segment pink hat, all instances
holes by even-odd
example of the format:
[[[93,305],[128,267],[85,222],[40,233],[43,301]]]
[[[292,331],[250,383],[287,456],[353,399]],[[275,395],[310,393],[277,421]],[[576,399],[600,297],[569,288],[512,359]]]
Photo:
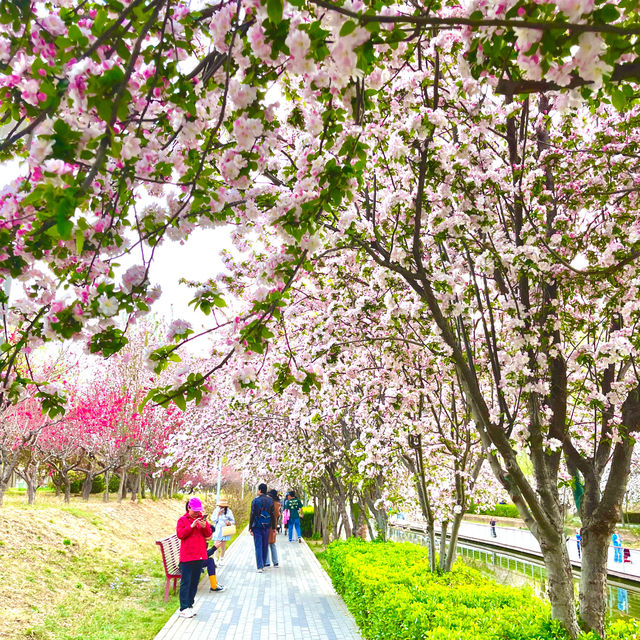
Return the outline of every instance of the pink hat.
[[[203,506],[199,498],[193,498],[189,499],[188,503],[188,507],[197,512],[202,512],[203,510]]]

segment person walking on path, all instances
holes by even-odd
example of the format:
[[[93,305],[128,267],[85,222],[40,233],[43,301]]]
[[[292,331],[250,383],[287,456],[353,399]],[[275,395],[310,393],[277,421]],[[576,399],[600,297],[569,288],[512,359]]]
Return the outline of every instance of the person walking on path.
[[[269,537],[269,544],[267,549],[267,553],[265,557],[265,562],[264,566],[266,567],[270,566],[269,561],[269,551],[271,556],[271,561],[274,567],[279,567],[276,545],[277,533],[277,524],[280,516],[281,508],[281,504],[276,490],[273,489],[266,494],[273,499],[274,507],[274,517],[276,526],[270,530]]]
[[[201,501],[197,498],[191,498],[186,505],[186,513],[177,521],[176,532],[177,536],[180,540],[179,565],[181,576],[179,593],[180,607],[180,616],[186,618],[192,618],[195,614],[193,607],[202,568],[207,560],[207,541],[212,535],[212,530],[203,513],[203,507]]]
[[[262,573],[267,555],[270,529],[275,528],[274,507],[274,503],[272,498],[266,495],[267,489],[267,484],[261,483],[258,487],[258,495],[252,500],[249,524],[249,530],[254,540],[255,554],[258,573]]]
[[[615,531],[612,536],[612,540],[614,551],[614,563],[623,563],[622,541],[620,535]]]
[[[579,529],[577,530],[576,531],[576,537],[575,535],[576,540],[576,544],[577,548],[578,558],[581,559],[581,534]]]
[[[214,545],[218,551],[218,558],[217,565],[222,567],[224,558],[226,543],[232,539],[230,535],[223,535],[223,527],[235,524],[235,519],[226,499],[222,498],[217,502],[216,511],[211,523],[214,525],[214,532],[213,537]]]
[[[289,541],[292,542],[292,536],[294,528],[295,528],[299,544],[302,543],[301,534],[300,511],[303,505],[301,501],[295,496],[295,492],[293,490],[289,492],[289,498],[285,500],[284,507],[289,510],[289,523],[288,532]]]
[[[495,538],[497,537],[496,526],[496,521],[493,517],[490,521],[490,531],[491,537]]]
[[[283,528],[285,533],[289,532],[288,531],[289,515],[290,517],[289,511],[287,508],[283,507],[282,512],[282,522]],[[288,500],[290,496],[290,495],[288,491],[285,495],[285,502]]]

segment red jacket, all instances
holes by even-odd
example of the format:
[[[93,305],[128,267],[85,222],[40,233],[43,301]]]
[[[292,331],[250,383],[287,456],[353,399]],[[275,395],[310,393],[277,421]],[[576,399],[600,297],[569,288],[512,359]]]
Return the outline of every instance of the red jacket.
[[[181,541],[179,558],[180,562],[185,562],[199,560],[207,560],[207,547],[206,538],[212,537],[212,530],[210,525],[207,521],[205,528],[196,527],[191,526],[195,519],[186,514],[178,520],[176,530],[177,536]]]

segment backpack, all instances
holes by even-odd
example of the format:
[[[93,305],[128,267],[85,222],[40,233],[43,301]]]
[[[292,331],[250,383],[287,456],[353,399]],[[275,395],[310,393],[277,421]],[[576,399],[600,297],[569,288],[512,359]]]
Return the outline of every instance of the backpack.
[[[270,527],[271,523],[271,515],[268,510],[269,505],[267,501],[266,507],[265,509],[264,501],[261,501],[262,503],[260,512],[255,522],[255,526],[259,527],[266,528]]]

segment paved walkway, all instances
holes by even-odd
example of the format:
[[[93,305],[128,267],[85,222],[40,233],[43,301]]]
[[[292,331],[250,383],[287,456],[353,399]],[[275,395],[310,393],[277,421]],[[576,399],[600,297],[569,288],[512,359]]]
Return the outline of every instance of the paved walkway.
[[[540,545],[533,535],[527,530],[513,527],[501,526],[496,527],[497,538],[491,537],[489,524],[473,523],[464,521],[461,525],[459,535],[461,540],[478,541],[497,546],[505,550],[512,549],[518,551],[524,551],[542,556]],[[636,581],[640,581],[640,550],[630,549],[630,562],[626,563],[620,561],[616,563],[613,546],[609,546],[607,568],[610,575],[617,576]],[[578,554],[575,536],[571,536],[567,541],[569,556],[574,566],[581,567],[581,560]],[[422,522],[408,520],[404,522],[396,522],[396,524],[423,529],[426,525]]]
[[[361,636],[353,619],[342,600],[335,592],[328,577],[306,543],[289,543],[285,536],[280,534],[277,541],[280,567],[266,568],[262,574],[257,574],[252,538],[245,529],[226,552],[224,566],[218,568],[219,583],[227,588],[223,593],[210,593],[208,577],[202,578],[194,606],[198,614],[192,619],[179,618],[177,610],[154,640],[361,640]]]

